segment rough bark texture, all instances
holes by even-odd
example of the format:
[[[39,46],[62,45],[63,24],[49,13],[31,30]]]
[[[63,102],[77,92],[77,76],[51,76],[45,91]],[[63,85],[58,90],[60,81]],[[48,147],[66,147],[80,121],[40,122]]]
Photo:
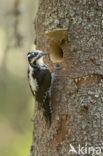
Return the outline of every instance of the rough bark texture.
[[[69,153],[70,145],[71,144],[77,149],[78,144],[85,146],[88,142],[88,146],[101,147],[103,144],[103,79],[103,14],[103,1],[101,0],[40,0],[39,8],[35,22],[36,27],[37,41],[37,48],[46,51],[50,51],[48,48],[48,38],[46,34],[47,30],[53,30],[59,28],[66,28],[68,32],[68,40],[61,43],[60,48],[62,49],[63,53],[64,60],[60,64],[61,69],[57,71],[54,83],[52,87],[52,101],[53,110],[52,117],[52,124],[50,128],[47,127],[41,111],[36,110],[36,113],[34,121],[34,128],[33,145],[31,151],[31,156],[70,156],[75,154]],[[49,60],[49,64],[51,68],[51,63]]]

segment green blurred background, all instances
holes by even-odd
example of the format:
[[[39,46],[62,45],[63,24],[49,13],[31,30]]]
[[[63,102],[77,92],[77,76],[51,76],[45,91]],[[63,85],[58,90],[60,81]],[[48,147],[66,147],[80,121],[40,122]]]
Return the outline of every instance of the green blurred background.
[[[30,150],[30,146],[32,143],[32,128],[33,130],[31,119],[34,112],[34,108],[32,95],[29,89],[27,75],[27,70],[28,66],[26,54],[33,46],[35,36],[34,29],[34,15],[37,9],[37,0],[0,0],[0,156],[29,156]]]

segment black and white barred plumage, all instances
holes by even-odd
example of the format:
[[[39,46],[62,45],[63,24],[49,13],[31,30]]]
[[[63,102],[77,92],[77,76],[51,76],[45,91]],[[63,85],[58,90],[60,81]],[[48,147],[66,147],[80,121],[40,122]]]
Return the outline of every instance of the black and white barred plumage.
[[[31,50],[33,51],[29,52],[27,56],[28,56],[29,66],[30,64],[29,68],[28,73],[29,84],[33,95],[35,99],[38,103],[38,109],[43,108],[43,113],[45,117],[47,123],[48,121],[48,124],[51,124],[51,114],[50,97],[50,91],[52,78],[51,73],[48,68],[44,63],[43,60],[43,56],[47,54],[48,53],[37,50]]]

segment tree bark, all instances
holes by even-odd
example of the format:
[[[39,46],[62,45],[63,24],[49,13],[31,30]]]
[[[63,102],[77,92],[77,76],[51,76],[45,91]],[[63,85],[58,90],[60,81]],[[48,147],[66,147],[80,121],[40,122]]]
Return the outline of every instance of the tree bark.
[[[103,78],[103,18],[102,14],[103,10],[103,1],[93,0],[61,0],[40,0],[39,7],[35,22],[36,29],[36,33],[37,49],[44,51],[49,51],[52,56],[53,52],[55,54],[54,58],[55,58],[53,63],[50,61],[46,61],[52,72],[52,64],[56,62],[59,62],[60,69],[56,71],[55,79],[52,88],[52,98],[51,100],[53,109],[52,118],[52,123],[50,128],[47,127],[41,111],[39,111],[35,108],[34,130],[33,137],[33,142],[31,150],[31,156],[70,156],[76,154],[69,152],[71,144],[76,150],[78,155],[83,155],[83,153],[78,153],[78,146],[87,147],[87,149],[92,146],[101,148],[103,144]],[[67,39],[59,41],[53,38],[50,40],[47,32],[51,32],[55,30],[67,30]],[[57,56],[56,52],[62,52],[64,57],[60,60],[55,57]],[[92,155],[93,151],[89,152],[91,153],[84,153],[88,155]],[[102,150],[99,154],[103,155]],[[97,154],[95,150],[95,155]]]

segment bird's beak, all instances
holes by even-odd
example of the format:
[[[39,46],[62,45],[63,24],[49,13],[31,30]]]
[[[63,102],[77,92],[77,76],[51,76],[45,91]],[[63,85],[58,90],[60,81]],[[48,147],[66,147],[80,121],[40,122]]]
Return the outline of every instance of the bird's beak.
[[[41,56],[48,55],[48,52],[43,52],[42,51]]]

